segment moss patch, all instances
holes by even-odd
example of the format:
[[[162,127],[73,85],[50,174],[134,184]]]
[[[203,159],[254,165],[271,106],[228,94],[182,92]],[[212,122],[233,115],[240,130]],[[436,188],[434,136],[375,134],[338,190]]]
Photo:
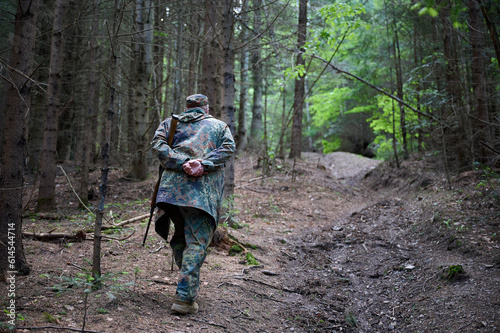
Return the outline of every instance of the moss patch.
[[[242,252],[243,252],[243,248],[237,245],[233,245],[229,250],[229,254],[230,256],[234,256]]]
[[[447,281],[452,282],[465,279],[467,276],[465,271],[461,265],[452,265],[444,269],[442,276],[443,279]]]
[[[259,265],[259,263],[255,258],[252,253],[248,252],[245,257],[247,265]]]

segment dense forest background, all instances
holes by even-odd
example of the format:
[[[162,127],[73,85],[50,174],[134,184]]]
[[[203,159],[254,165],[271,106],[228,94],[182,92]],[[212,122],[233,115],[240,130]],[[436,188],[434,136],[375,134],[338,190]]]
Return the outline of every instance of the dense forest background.
[[[2,80],[0,87],[0,125],[2,236],[12,222],[20,233],[25,173],[36,174],[37,206],[39,211],[54,210],[54,180],[58,163],[72,160],[79,170],[79,184],[74,184],[84,205],[88,202],[89,172],[101,166],[103,183],[109,167],[126,169],[130,178],[142,180],[149,176],[155,161],[149,143],[159,122],[172,114],[182,112],[186,95],[202,93],[209,97],[211,113],[229,124],[237,141],[239,153],[248,149],[260,155],[266,173],[273,168],[276,159],[300,158],[302,151],[345,151],[398,162],[415,152],[439,157],[447,174],[498,164],[500,149],[500,75],[499,6],[496,0],[406,1],[383,0],[347,1],[300,0],[296,1],[270,0],[235,1],[99,0],[20,0],[0,3],[0,65]],[[231,164],[227,170],[228,194],[235,187]],[[21,272],[23,259],[19,257],[16,264]]]

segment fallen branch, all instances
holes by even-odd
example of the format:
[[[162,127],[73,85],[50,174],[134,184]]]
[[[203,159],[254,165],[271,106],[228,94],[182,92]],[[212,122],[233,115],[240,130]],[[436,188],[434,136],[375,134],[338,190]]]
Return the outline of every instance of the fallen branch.
[[[115,229],[144,219],[149,217],[149,214],[145,214],[120,222],[120,223],[107,226],[101,226],[101,230],[106,230]],[[92,229],[87,229],[86,232],[88,233],[92,233],[95,231]]]
[[[129,235],[125,237],[119,239],[117,238],[111,237],[104,235],[99,236],[102,238],[114,240],[119,241],[123,241],[128,239],[133,235],[135,234],[135,230],[133,230],[133,232]],[[88,236],[92,236],[91,240],[95,239],[94,238],[92,233],[91,235]]]
[[[24,237],[42,241],[49,241],[58,239],[62,239],[70,241],[82,241],[86,239],[86,234],[83,230],[79,230],[81,231],[77,231],[75,234],[65,233],[41,233],[25,232],[21,232]]]
[[[252,191],[259,193],[269,193],[269,191],[261,190],[254,189],[246,186],[239,186],[242,188]]]
[[[151,215],[149,214],[144,214],[121,222],[117,224],[115,224],[111,226],[103,226],[102,225],[101,230],[105,230],[112,229],[117,227],[121,227],[144,219],[149,217]]]
[[[80,230],[74,234],[66,233],[53,233],[54,229],[50,231],[45,233],[21,232],[24,237],[33,239],[41,241],[50,241],[58,239],[62,239],[70,241],[82,241],[87,239],[87,233],[91,233],[93,230]],[[149,214],[145,214],[131,219],[126,220],[118,224],[111,226],[102,226],[101,230],[107,230],[112,229],[126,225],[135,222],[139,221],[149,216]],[[100,237],[114,240],[121,241],[128,239],[135,233],[135,229],[131,234],[125,237],[120,239],[107,236],[103,235]]]
[[[84,330],[76,328],[68,327],[49,326],[27,327],[16,327],[16,329],[22,330],[20,329],[29,330],[35,330],[50,329],[54,329],[67,330],[79,332],[98,333],[105,333],[105,332],[89,330]]]

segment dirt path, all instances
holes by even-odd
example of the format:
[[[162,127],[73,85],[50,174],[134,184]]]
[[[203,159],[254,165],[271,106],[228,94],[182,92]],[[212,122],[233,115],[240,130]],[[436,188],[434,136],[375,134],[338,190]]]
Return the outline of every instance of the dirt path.
[[[409,167],[397,174],[391,170],[375,169],[376,162],[350,154],[336,153],[325,157],[317,154],[305,154],[304,159],[295,163],[289,161],[270,177],[262,178],[254,167],[257,163],[251,156],[239,157],[236,169],[237,182],[234,215],[241,228],[228,230],[255,258],[259,265],[249,266],[244,254],[229,256],[227,247],[213,247],[202,270],[199,314],[185,317],[170,314],[178,270],[171,270],[171,255],[156,235],[149,237],[147,249],[141,246],[144,224],[126,241],[109,241],[104,244],[103,271],[109,273],[101,290],[84,293],[92,250],[91,243],[45,243],[26,241],[26,253],[34,271],[30,276],[18,278],[18,312],[23,316],[22,327],[50,325],[82,328],[84,313],[86,329],[104,332],[411,332],[498,332],[500,325],[500,261],[498,239],[485,239],[498,225],[498,215],[494,213],[480,225],[471,212],[470,224],[448,228],[455,206],[443,207],[458,200],[450,194],[439,190],[441,182],[421,170],[416,177]],[[144,200],[122,202],[128,198],[147,197],[151,184],[128,183],[121,181],[120,191],[111,189],[111,197],[121,195],[111,214],[141,214],[146,206]],[[443,271],[451,265],[461,265],[466,272],[450,282],[442,278]],[[55,222],[37,220],[27,226],[51,229]],[[69,228],[82,223],[74,219],[58,222],[61,228]],[[133,230],[128,228],[122,235],[129,235]],[[44,328],[44,332],[61,332]],[[120,233],[109,237],[120,238]]]

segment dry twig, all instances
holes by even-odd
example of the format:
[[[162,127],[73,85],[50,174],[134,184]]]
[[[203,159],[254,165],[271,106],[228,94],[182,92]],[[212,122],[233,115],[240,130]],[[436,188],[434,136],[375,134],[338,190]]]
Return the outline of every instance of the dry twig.
[[[38,233],[40,234],[29,232],[22,232],[23,237],[31,238],[36,240],[45,241],[49,241],[57,239],[62,239],[70,241],[82,241],[86,239],[86,234],[83,230],[79,230],[81,231],[77,231],[75,234],[63,233],[50,233],[52,232],[44,233]]]
[[[16,327],[16,329],[22,330],[20,329],[29,330],[36,330],[49,329],[53,329],[66,330],[79,332],[94,333],[105,333],[105,332],[89,330],[84,330],[76,328],[68,327],[64,327],[54,326],[48,325],[48,326],[28,327]]]

